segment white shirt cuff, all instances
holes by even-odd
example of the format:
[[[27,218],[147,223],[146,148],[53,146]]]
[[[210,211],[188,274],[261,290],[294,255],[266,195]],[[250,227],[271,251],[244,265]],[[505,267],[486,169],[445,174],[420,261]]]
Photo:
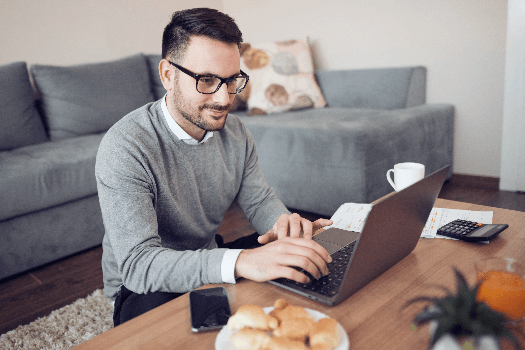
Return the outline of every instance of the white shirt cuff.
[[[221,278],[224,283],[229,283],[234,284],[236,283],[235,276],[235,267],[236,261],[239,255],[243,249],[228,249],[223,256],[221,264]]]

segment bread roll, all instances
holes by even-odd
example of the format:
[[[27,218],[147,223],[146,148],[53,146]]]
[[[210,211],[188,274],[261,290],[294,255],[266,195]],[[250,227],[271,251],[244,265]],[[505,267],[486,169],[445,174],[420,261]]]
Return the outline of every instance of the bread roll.
[[[290,304],[283,299],[277,299],[274,304],[274,311],[276,310],[280,310],[285,308],[286,307],[290,305]]]
[[[278,322],[272,315],[267,315],[264,311],[260,306],[247,304],[240,307],[236,313],[229,318],[227,325],[230,330],[237,330],[241,329],[245,327],[249,327],[255,329],[266,331],[274,329],[278,326]]]
[[[263,350],[271,338],[266,332],[260,330],[256,330],[249,328],[243,328],[236,333],[231,336],[230,340],[237,350]]]
[[[281,321],[279,326],[274,330],[273,335],[279,337],[283,337],[303,342],[304,343],[311,329],[315,323],[313,319],[304,317],[298,318],[287,318]]]
[[[310,342],[310,346],[312,350],[329,350],[333,349],[338,346],[341,340],[341,336],[339,328],[336,321],[331,318],[323,318],[314,324],[310,332],[309,336]]]
[[[314,319],[304,308],[297,306],[291,305],[282,299],[278,299],[274,304],[274,310],[269,314],[276,318],[280,322],[286,319],[292,319],[303,318]]]
[[[264,312],[263,308],[256,305],[243,305],[238,310],[228,321],[229,330],[238,331],[232,335],[231,341],[237,350],[279,350],[283,349],[290,350],[334,350],[340,343],[342,338],[337,322],[331,318],[325,318],[315,322],[314,318],[303,307],[291,305],[283,299],[277,299],[274,304],[274,310],[268,315]]]
[[[308,350],[304,342],[298,341],[293,340],[285,338],[274,337],[269,340],[269,341],[264,349],[265,350]]]

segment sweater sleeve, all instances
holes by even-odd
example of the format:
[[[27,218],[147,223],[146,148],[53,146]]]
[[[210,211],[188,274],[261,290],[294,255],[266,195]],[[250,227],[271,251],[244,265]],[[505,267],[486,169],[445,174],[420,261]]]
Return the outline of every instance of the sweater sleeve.
[[[249,221],[260,235],[264,234],[271,229],[279,216],[283,214],[290,214],[290,212],[277,196],[273,188],[268,185],[261,170],[259,165],[255,142],[252,135],[243,124],[246,137],[246,156],[243,176],[241,185],[236,200],[243,210]]]
[[[155,184],[153,176],[141,154],[126,134],[116,136],[108,132],[101,143],[96,160],[96,176],[99,199],[105,228],[117,266],[118,276],[110,276],[120,280],[129,289],[137,293],[143,293],[159,291],[184,293],[205,284],[222,282],[220,267],[226,249],[204,249],[177,251],[162,246],[158,230],[156,211]]]

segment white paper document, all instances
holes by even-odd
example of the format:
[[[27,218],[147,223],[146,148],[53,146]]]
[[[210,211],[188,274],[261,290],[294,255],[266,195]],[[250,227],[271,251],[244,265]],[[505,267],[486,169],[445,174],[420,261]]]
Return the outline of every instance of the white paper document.
[[[421,237],[428,238],[445,238],[449,239],[450,238],[437,234],[437,229],[455,220],[464,220],[487,224],[492,224],[493,212],[491,211],[474,211],[454,209],[437,208],[433,208],[421,235]]]
[[[327,229],[332,227],[341,229],[349,231],[361,232],[364,226],[367,217],[372,207],[372,204],[345,203],[339,207],[331,218],[333,225],[324,228]]]
[[[458,219],[471,221],[486,224],[492,224],[493,211],[474,211],[454,209],[438,208],[434,207],[421,234],[421,237],[428,238],[442,238],[453,239],[448,237],[442,236],[437,234],[437,229],[450,222]],[[331,218],[333,224],[324,228],[335,228],[357,232],[362,232],[365,223],[368,215],[373,205],[372,204],[352,203],[345,203],[338,208]]]

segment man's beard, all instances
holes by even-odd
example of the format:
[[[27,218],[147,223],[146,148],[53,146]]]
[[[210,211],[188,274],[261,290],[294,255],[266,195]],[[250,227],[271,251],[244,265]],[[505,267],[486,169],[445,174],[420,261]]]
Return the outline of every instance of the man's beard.
[[[186,119],[195,125],[202,129],[206,131],[218,131],[223,129],[227,118],[227,114],[221,122],[213,125],[205,120],[201,113],[205,110],[209,109],[217,111],[226,111],[230,109],[230,105],[225,106],[206,104],[198,106],[197,109],[193,108],[191,110],[187,109],[182,109],[180,105],[176,101],[176,107],[179,113]]]
[[[223,129],[227,118],[227,113],[223,119],[219,121],[215,124],[210,123],[204,119],[201,113],[207,109],[220,112],[227,111],[231,108],[231,104],[224,106],[217,104],[203,104],[196,107],[191,106],[182,96],[178,88],[174,95],[174,105],[176,110],[187,120],[201,129],[207,131],[218,131]]]

